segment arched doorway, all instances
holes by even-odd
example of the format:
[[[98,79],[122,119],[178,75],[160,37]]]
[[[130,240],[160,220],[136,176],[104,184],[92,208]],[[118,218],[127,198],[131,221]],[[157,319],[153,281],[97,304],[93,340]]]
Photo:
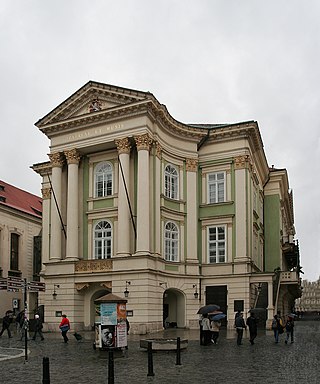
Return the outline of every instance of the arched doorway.
[[[186,323],[185,304],[185,298],[184,293],[176,289],[170,288],[165,291],[163,295],[163,324],[165,328],[170,327],[177,327],[181,328],[185,327]]]
[[[90,323],[93,328],[98,316],[100,316],[98,305],[95,304],[95,300],[111,292],[110,290],[104,289],[99,289],[93,293],[90,299]]]

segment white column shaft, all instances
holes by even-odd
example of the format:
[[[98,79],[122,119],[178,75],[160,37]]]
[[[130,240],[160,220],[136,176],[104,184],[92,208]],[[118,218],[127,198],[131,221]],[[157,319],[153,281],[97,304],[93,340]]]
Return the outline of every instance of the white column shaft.
[[[50,259],[61,260],[61,246],[62,226],[60,218],[58,209],[61,210],[61,181],[62,171],[61,167],[52,167],[52,179],[51,181],[53,190],[51,193],[51,227],[50,250]]]
[[[78,180],[78,164],[72,163],[68,163],[68,184],[67,207],[67,232],[66,253],[66,257],[69,258],[78,259],[78,233],[79,229],[78,216],[78,206],[79,202],[78,195],[78,187],[79,189]]]

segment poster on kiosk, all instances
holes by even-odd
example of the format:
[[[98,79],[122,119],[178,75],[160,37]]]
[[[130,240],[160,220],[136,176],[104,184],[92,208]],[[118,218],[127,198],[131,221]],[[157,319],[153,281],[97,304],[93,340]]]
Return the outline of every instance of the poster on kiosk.
[[[127,346],[127,335],[126,312],[126,302],[101,302],[96,308],[96,314],[100,314],[100,320],[98,324],[98,329],[96,329],[96,345],[103,349],[118,348],[122,348]]]

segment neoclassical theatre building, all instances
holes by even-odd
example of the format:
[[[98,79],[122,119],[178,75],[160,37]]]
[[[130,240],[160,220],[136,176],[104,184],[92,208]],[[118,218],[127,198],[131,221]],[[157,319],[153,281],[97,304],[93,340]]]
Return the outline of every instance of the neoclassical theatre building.
[[[198,308],[209,303],[218,304],[227,315],[227,324],[233,327],[234,311],[240,309],[246,313],[252,308],[264,308],[267,325],[278,310],[283,314],[291,310],[295,299],[300,296],[299,261],[299,248],[295,239],[292,193],[289,188],[287,170],[268,166],[257,122],[249,121],[232,124],[187,124],[175,120],[164,106],[150,93],[90,81],[35,124],[50,140],[49,161],[31,166],[42,178],[43,210],[42,237],[42,266],[41,277],[46,285],[46,291],[40,294],[39,301],[44,307],[45,325],[49,331],[56,329],[61,312],[66,313],[76,329],[91,329],[95,322],[95,300],[110,292],[127,300],[127,310],[132,332],[141,334],[163,329],[164,321],[172,326],[198,328]]]

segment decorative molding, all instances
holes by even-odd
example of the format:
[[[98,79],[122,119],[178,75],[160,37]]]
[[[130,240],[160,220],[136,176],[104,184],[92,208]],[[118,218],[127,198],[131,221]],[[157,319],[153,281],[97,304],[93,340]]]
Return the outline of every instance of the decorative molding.
[[[103,272],[112,271],[113,266],[112,261],[111,259],[102,259],[100,260],[81,260],[75,263],[75,272]]]
[[[70,149],[72,150],[68,150],[64,151],[65,156],[68,164],[79,164],[81,157],[77,149]]]
[[[108,282],[104,282],[100,284],[100,286],[108,289],[112,289],[112,282],[110,281],[106,281]]]
[[[118,152],[119,156],[121,154],[130,154],[131,149],[131,145],[128,137],[126,137],[124,138],[115,140],[115,143],[117,147]]]
[[[64,164],[65,159],[62,152],[58,152],[54,153],[48,154],[52,167],[62,167]]]
[[[94,112],[98,112],[98,111],[102,110],[102,103],[99,99],[98,97],[97,97],[93,99],[89,105],[89,107],[88,109],[90,113]]]
[[[45,199],[50,199],[51,197],[51,188],[42,188],[41,190],[42,194],[42,198]]]
[[[79,292],[88,288],[89,288],[90,284],[88,283],[75,283],[75,287],[78,292]]]
[[[190,172],[196,172],[198,167],[198,160],[196,159],[186,159],[186,170]]]
[[[147,133],[139,136],[136,136],[134,137],[138,151],[141,150],[146,150],[150,151],[151,146],[153,142],[152,138]]]

